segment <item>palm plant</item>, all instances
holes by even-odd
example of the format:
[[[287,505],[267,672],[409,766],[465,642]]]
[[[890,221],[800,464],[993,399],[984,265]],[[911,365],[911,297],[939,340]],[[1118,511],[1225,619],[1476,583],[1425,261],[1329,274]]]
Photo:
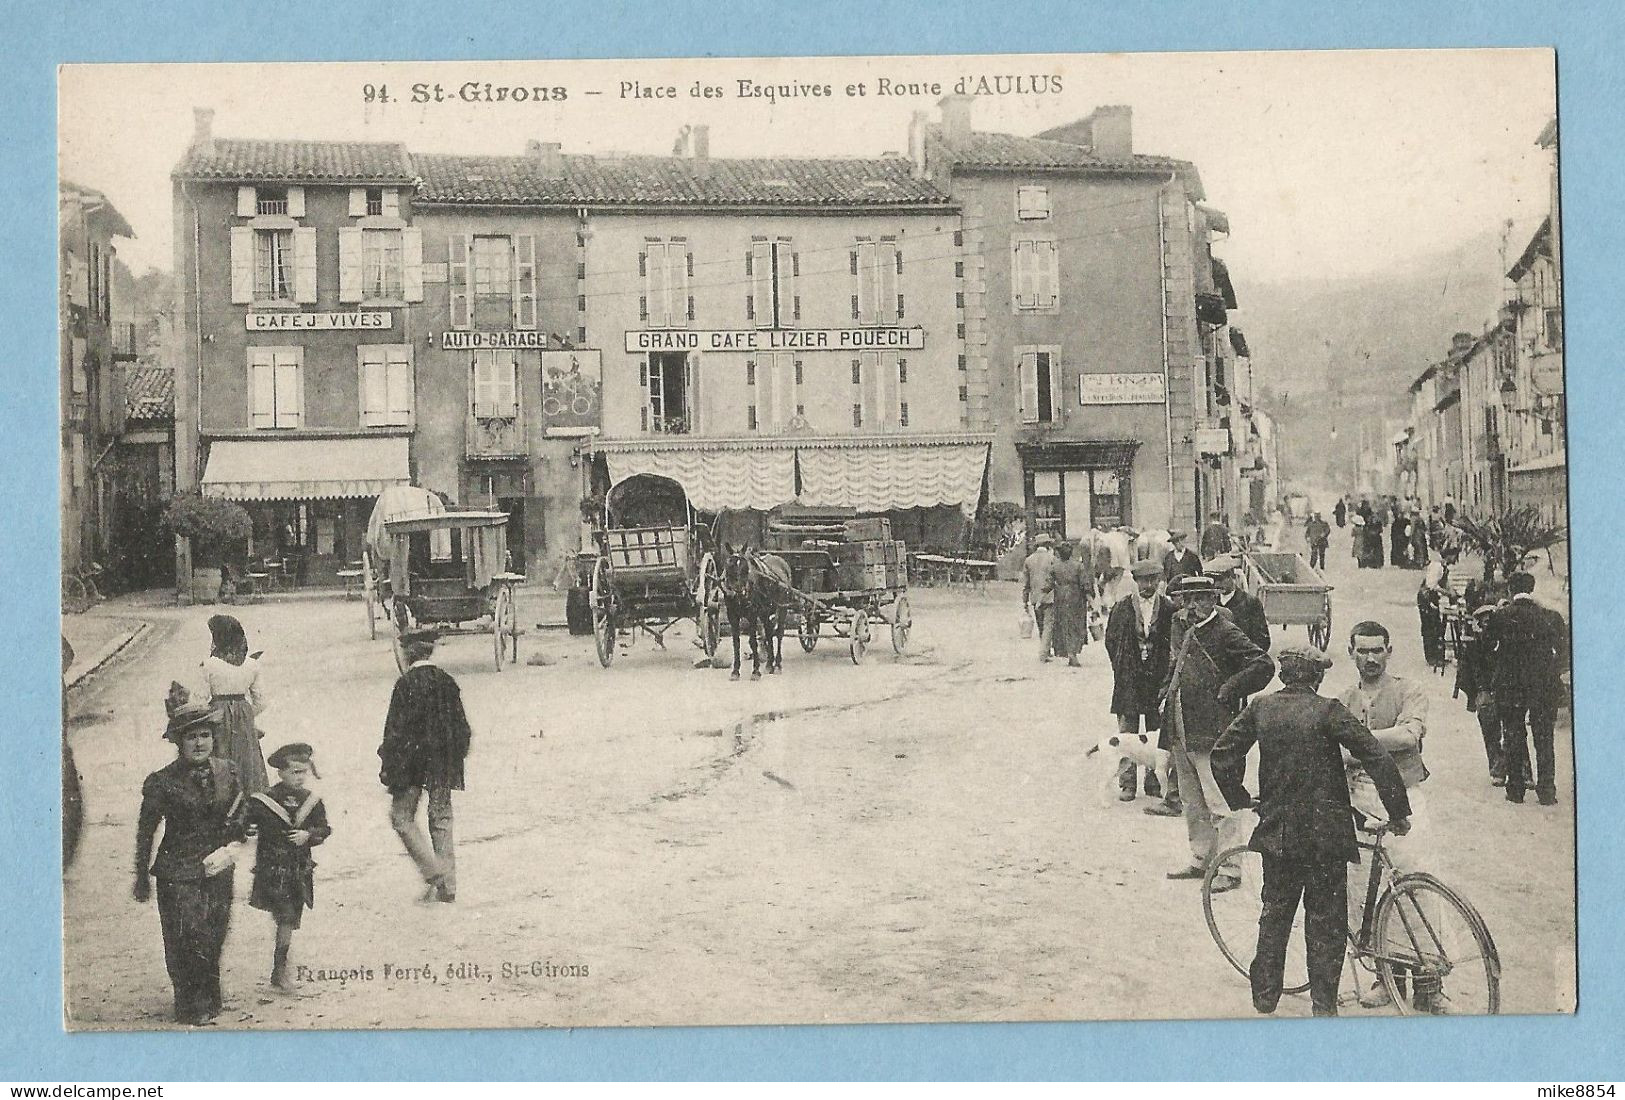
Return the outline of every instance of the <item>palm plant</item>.
[[[1527,554],[1547,549],[1566,541],[1566,529],[1563,525],[1550,523],[1543,519],[1539,510],[1534,505],[1510,509],[1484,519],[1464,515],[1457,518],[1455,525],[1467,544],[1478,552],[1483,560],[1484,580],[1491,583],[1498,568],[1506,576],[1516,571]]]

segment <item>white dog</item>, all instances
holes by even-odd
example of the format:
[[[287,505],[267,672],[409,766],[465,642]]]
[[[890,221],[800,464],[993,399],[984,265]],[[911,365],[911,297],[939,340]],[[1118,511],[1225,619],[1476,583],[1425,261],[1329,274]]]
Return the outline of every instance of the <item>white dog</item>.
[[[1116,801],[1120,790],[1117,777],[1121,761],[1128,760],[1138,767],[1148,768],[1154,773],[1162,791],[1168,791],[1170,752],[1157,747],[1156,735],[1114,733],[1104,738],[1086,752],[1086,756],[1100,755],[1100,789],[1106,802]],[[1136,770],[1135,777],[1138,791],[1139,774]]]

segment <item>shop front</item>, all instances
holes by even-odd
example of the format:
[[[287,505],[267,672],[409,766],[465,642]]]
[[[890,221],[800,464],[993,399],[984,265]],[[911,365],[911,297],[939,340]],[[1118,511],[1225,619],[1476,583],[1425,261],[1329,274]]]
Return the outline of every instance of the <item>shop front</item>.
[[[371,436],[362,438],[222,439],[210,443],[201,492],[241,503],[253,521],[247,560],[267,573],[272,586],[333,586],[342,583],[339,574],[361,559],[367,522],[376,497],[390,486],[411,483],[406,436]]]
[[[1068,441],[1017,443],[1017,449],[1022,464],[1028,541],[1042,534],[1069,540],[1084,538],[1092,529],[1107,530],[1133,524],[1133,463],[1139,440]]]

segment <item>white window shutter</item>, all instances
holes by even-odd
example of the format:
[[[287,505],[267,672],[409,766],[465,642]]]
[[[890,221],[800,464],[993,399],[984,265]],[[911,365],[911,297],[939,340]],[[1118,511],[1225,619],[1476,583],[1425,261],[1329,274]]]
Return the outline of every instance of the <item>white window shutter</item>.
[[[483,418],[492,416],[490,390],[491,358],[493,353],[488,351],[474,351],[471,363],[471,403],[475,417]]]
[[[877,290],[877,273],[875,269],[875,249],[873,243],[861,242],[856,251],[858,280],[857,293],[859,309],[857,318],[861,324],[872,324],[876,322]]]
[[[403,229],[401,233],[403,276],[403,292],[405,300],[409,302],[420,302],[424,301],[422,253],[422,230],[416,227]]]
[[[878,304],[878,316],[881,323],[895,323],[898,319],[897,311],[898,297],[897,246],[890,242],[883,242],[877,246]]]
[[[310,304],[317,302],[317,230],[313,227],[298,227],[293,232],[294,254],[294,298],[297,303]]]
[[[648,323],[652,327],[663,327],[669,324],[669,300],[670,290],[668,276],[667,248],[663,243],[651,242],[646,245],[646,269],[645,292],[647,300]]]
[[[356,227],[342,227],[338,230],[340,282],[339,300],[344,303],[361,302],[363,295],[364,231]]]
[[[399,196],[399,189],[391,188],[385,188],[382,192],[382,205],[383,217],[400,217]]]
[[[751,291],[755,306],[755,325],[759,328],[771,328],[775,325],[774,304],[773,250],[770,242],[753,240],[751,258]]]
[[[298,357],[279,352],[275,357],[275,374],[276,428],[298,428],[301,422],[302,408],[300,365]]]
[[[783,328],[792,318],[794,297],[793,263],[790,243],[786,241],[781,241],[776,244],[775,252],[776,264],[776,323]]]
[[[860,357],[862,361],[862,374],[861,401],[863,408],[863,419],[865,427],[879,427],[882,418],[880,368],[881,364],[879,353],[873,352],[863,352]]]
[[[450,323],[453,328],[459,329],[468,328],[471,322],[471,300],[469,283],[471,252],[470,248],[471,238],[464,235],[451,235],[448,239],[448,278]]]
[[[274,360],[270,353],[257,349],[250,349],[249,357],[251,423],[254,428],[275,428],[275,383]]]
[[[514,238],[516,257],[516,277],[514,281],[515,309],[515,328],[527,330],[534,329],[537,323],[536,266],[535,236],[531,235],[520,235]]]
[[[1049,375],[1050,413],[1051,423],[1063,423],[1064,393],[1060,354],[1052,351],[1049,355]]]
[[[237,304],[248,304],[254,299],[255,231],[247,226],[231,228],[230,235],[231,269],[232,275],[232,303]]]
[[[758,358],[756,371],[758,390],[755,400],[759,428],[779,427],[781,423],[778,413],[780,382],[778,355],[774,353],[764,353]]]
[[[257,209],[256,187],[244,185],[237,188],[237,217],[254,217]]]
[[[365,216],[367,207],[366,196],[366,188],[351,187],[348,192],[348,213],[350,217],[360,217]]]
[[[1058,251],[1056,242],[1052,241],[1038,242],[1036,258],[1041,276],[1040,289],[1036,297],[1036,305],[1042,308],[1054,308],[1058,303]]]
[[[669,324],[676,326],[684,325],[687,320],[687,303],[689,295],[688,262],[688,252],[685,244],[671,243],[666,248],[668,272],[669,301],[668,308]]]
[[[414,382],[410,351],[408,345],[389,347],[387,354],[387,408],[391,415],[391,422],[403,424],[410,423],[414,412]]]
[[[287,189],[288,215],[296,219],[304,217],[306,212],[305,199],[305,191],[303,187],[294,186]]]
[[[501,388],[500,412],[504,415],[516,415],[518,408],[518,389],[517,382],[518,352],[509,350],[497,354],[502,357],[498,362],[498,383]]]
[[[357,348],[359,365],[361,406],[361,422],[363,426],[374,426],[385,422],[387,400],[385,366],[374,346],[362,345]]]
[[[1018,361],[1018,375],[1021,403],[1021,419],[1023,423],[1037,423],[1039,409],[1036,353],[1031,352],[1021,352]]]

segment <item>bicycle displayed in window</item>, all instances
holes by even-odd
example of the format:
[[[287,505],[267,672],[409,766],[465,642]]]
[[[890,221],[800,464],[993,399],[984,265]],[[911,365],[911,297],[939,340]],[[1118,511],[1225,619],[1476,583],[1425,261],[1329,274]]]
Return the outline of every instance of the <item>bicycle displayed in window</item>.
[[[1384,828],[1363,831],[1372,838],[1358,840],[1369,868],[1360,920],[1349,932],[1349,954],[1362,989],[1379,981],[1388,1003],[1401,1014],[1483,1015],[1499,1013],[1501,963],[1483,916],[1456,891],[1428,872],[1398,872],[1383,847]],[[1262,857],[1242,845],[1223,851],[1207,870],[1202,889],[1204,914],[1213,939],[1232,966],[1246,977],[1256,949],[1262,885]],[[1308,989],[1302,913],[1299,909],[1289,943],[1284,993],[1302,993]],[[1239,876],[1241,887],[1215,889],[1216,882]]]

